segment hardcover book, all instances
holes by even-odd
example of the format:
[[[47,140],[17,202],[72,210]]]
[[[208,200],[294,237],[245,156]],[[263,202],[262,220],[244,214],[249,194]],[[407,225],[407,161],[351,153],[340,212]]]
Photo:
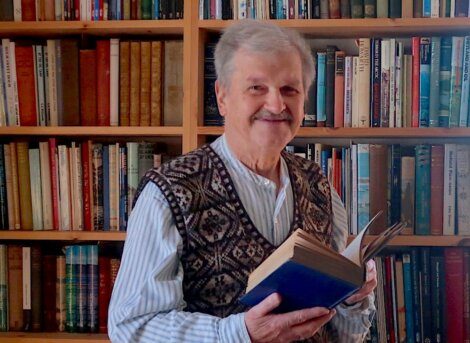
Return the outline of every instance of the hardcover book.
[[[341,254],[321,244],[316,238],[302,230],[298,229],[263,262],[249,276],[246,294],[239,300],[246,305],[254,306],[274,292],[278,292],[283,300],[277,311],[286,312],[304,308],[320,306],[329,308],[333,308],[351,295],[361,287],[365,280],[365,263],[380,251],[392,237],[399,233],[404,226],[401,222],[394,224],[368,244],[363,243],[364,236],[371,223],[380,215],[380,211],[371,220],[366,227],[348,246]]]

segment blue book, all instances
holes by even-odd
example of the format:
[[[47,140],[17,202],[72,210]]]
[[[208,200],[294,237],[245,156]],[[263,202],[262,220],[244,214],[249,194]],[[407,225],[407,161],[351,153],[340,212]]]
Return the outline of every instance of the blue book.
[[[322,150],[321,153],[321,167],[323,172],[325,176],[328,176],[328,160],[331,156],[331,150],[329,149],[327,150]]]
[[[415,149],[415,157],[416,161],[415,166],[415,222],[415,234],[420,235],[430,235],[430,198],[431,176],[430,170],[431,168],[431,150],[429,145],[417,145]]]
[[[405,302],[406,332],[406,343],[415,343],[414,336],[415,336],[414,331],[413,305],[412,281],[411,268],[411,258],[409,252],[402,255],[403,261],[403,271],[404,293]]]
[[[128,215],[127,211],[128,207],[128,195],[127,191],[128,187],[127,174],[127,147],[119,147],[120,151],[120,160],[119,189],[120,187],[119,194],[119,230],[124,231],[126,230],[127,224]]]
[[[470,36],[466,36],[464,41],[463,56],[463,63],[462,84],[461,101],[460,110],[460,114],[459,127],[468,127],[468,113],[470,94]]]
[[[87,318],[88,320],[87,324],[88,332],[95,333],[99,331],[98,305],[99,283],[98,255],[98,245],[89,245],[88,248],[87,262],[88,270],[88,314]]]
[[[277,0],[276,7],[276,19],[286,19],[286,10],[284,6],[284,1],[282,0]]]
[[[369,144],[358,144],[358,155],[357,164],[358,182],[357,186],[358,218],[358,231],[363,230],[369,220],[370,211],[369,190],[369,177],[370,173],[369,162]]]
[[[346,299],[363,285],[365,276],[365,263],[376,255],[386,244],[393,237],[401,231],[404,226],[401,222],[386,229],[370,243],[365,246],[364,241],[365,234],[370,225],[380,214],[376,214],[366,227],[348,246],[341,254],[325,246],[313,236],[300,229],[297,230],[262,263],[249,276],[246,294],[239,299],[242,303],[249,306],[254,306],[273,293],[279,293],[283,301],[275,311],[282,313],[310,307],[319,307],[333,308]]]
[[[428,37],[422,37],[420,40],[420,83],[419,81],[420,88],[419,92],[420,96],[419,117],[419,127],[428,127],[429,125],[430,96],[430,78],[431,56],[431,39]]]
[[[439,115],[439,127],[449,127],[450,98],[451,78],[451,71],[452,49],[452,37],[442,37],[441,42],[440,66],[439,75],[440,82],[439,87],[440,96]]]
[[[413,317],[414,333],[413,342],[422,342],[421,321],[421,301],[420,278],[420,274],[419,251],[416,247],[411,250],[411,271],[413,303],[413,308],[412,306],[413,313]]]
[[[77,289],[77,309],[76,313],[77,325],[77,332],[87,332],[88,316],[88,269],[87,265],[88,253],[88,245],[79,245],[74,247],[77,253],[77,275],[76,279],[77,283],[76,285]]]
[[[153,19],[159,19],[160,13],[160,5],[159,0],[154,0],[152,1],[153,15]]]
[[[326,52],[318,52],[317,55],[317,123],[326,123],[326,118],[327,120],[326,113]]]

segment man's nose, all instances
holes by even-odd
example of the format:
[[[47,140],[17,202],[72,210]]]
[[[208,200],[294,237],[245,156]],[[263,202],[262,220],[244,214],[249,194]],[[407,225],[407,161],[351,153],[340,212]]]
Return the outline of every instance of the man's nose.
[[[272,113],[273,113],[277,114],[282,112],[286,107],[283,96],[279,90],[270,90],[266,96],[265,105],[264,107]]]

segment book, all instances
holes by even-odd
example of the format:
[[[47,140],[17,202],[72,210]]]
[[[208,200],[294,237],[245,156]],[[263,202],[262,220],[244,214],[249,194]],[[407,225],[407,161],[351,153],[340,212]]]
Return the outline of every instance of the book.
[[[387,242],[404,228],[404,223],[398,222],[385,230],[367,245],[363,245],[363,238],[369,227],[379,216],[382,212],[378,212],[369,222],[365,228],[348,246],[341,254],[322,244],[315,238],[299,228],[249,275],[246,294],[239,300],[246,305],[254,306],[274,292],[278,292],[283,300],[277,311],[286,312],[316,306],[333,308],[346,299],[361,287],[365,280],[365,263],[372,258],[385,246]]]

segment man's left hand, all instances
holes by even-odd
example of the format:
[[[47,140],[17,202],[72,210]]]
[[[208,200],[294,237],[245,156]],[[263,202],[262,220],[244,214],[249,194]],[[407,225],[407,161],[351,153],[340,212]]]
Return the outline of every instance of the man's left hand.
[[[373,260],[369,260],[366,265],[366,281],[362,287],[362,288],[345,300],[346,305],[351,305],[359,302],[366,298],[370,294],[371,294],[377,285],[377,275],[375,262]]]

